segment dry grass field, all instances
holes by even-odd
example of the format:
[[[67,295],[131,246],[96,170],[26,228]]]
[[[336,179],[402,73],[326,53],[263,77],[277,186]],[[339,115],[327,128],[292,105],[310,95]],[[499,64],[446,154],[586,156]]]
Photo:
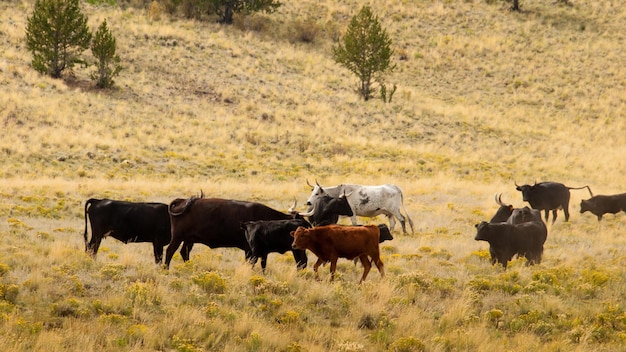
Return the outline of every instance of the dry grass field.
[[[356,95],[357,79],[331,59],[331,47],[365,1],[287,0],[277,13],[238,18],[232,27],[149,11],[150,3],[136,0],[114,6],[81,4],[93,30],[105,18],[116,39],[124,68],[112,91],[100,91],[89,79],[89,69],[78,67],[62,81],[36,74],[25,44],[25,28],[34,0],[0,1],[0,349],[6,351],[611,351],[626,350],[626,214],[609,215],[600,223],[590,213],[580,214],[580,200],[590,197],[585,189],[572,191],[570,222],[565,222],[561,210],[555,224],[549,224],[543,263],[527,268],[523,259],[515,259],[506,271],[490,264],[487,243],[474,241],[475,224],[496,212],[495,193],[516,207],[525,205],[513,184],[553,180],[574,187],[589,185],[595,194],[626,193],[626,6],[618,0],[522,0],[522,13],[508,12],[508,3],[497,1],[389,0],[370,4],[394,42],[396,70],[386,79],[399,87],[390,104],[377,99],[365,103]],[[396,229],[394,240],[381,245],[387,275],[383,280],[375,269],[360,286],[361,266],[340,259],[336,281],[329,282],[328,266],[321,267],[322,281],[315,281],[311,267],[316,257],[309,253],[309,268],[298,273],[291,254],[270,254],[267,273],[246,264],[241,249],[213,249],[197,244],[186,264],[177,253],[168,272],[153,263],[151,246],[106,239],[95,261],[83,251],[84,203],[90,197],[163,202],[204,192],[208,196],[256,201],[286,211],[295,196],[302,210],[310,191],[306,179],[326,185],[395,183],[403,189],[405,206],[416,225],[416,234],[404,235]],[[305,29],[317,33],[312,44],[299,40]],[[361,222],[387,222],[382,217]]]

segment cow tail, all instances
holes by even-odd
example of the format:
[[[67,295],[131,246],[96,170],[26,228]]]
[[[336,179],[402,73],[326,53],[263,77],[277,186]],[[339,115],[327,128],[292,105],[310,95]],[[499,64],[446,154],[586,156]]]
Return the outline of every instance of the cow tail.
[[[593,197],[594,196],[589,186],[587,185],[584,186],[575,188],[576,187],[566,187],[569,189],[580,190],[586,188],[587,188],[589,192],[591,197]]]
[[[93,200],[94,199],[90,199],[86,201],[84,211],[85,222],[84,237],[85,249],[87,249],[88,243],[88,208],[90,207]]]
[[[410,217],[404,205],[403,200],[403,194],[401,197],[402,205],[402,207],[406,215],[407,220],[408,218],[409,226],[410,224],[412,234],[414,234],[414,226],[413,221]]]
[[[176,199],[171,202],[168,208],[168,213],[169,211],[170,216],[179,216],[183,214],[196,200],[204,197],[203,193],[202,192],[200,197],[193,196],[185,200],[183,207],[180,211],[175,211],[174,209],[178,207],[183,199]]]

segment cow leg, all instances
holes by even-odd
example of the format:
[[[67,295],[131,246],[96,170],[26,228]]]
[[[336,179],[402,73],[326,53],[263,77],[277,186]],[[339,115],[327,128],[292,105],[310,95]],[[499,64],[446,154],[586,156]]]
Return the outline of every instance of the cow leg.
[[[381,278],[384,278],[385,274],[384,269],[384,265],[380,257],[375,257],[377,258],[373,258],[372,261],[376,266],[378,270],[381,275]]]
[[[300,270],[306,268],[308,259],[305,251],[293,250],[292,249],[292,253],[297,264],[297,269]]]
[[[395,220],[393,216],[394,215],[387,215],[388,221],[389,219],[390,228],[390,232],[393,232],[394,230],[396,221]],[[403,226],[404,228],[404,225]]]
[[[368,274],[371,269],[371,265],[372,266],[368,256],[365,254],[361,255],[360,254],[359,258],[364,268],[363,274],[361,278],[359,283],[361,283],[364,281]]]
[[[245,260],[249,262],[253,257],[253,254],[251,250],[244,250],[245,252]]]
[[[102,240],[104,236],[98,233],[93,233],[92,236],[91,241],[90,241],[85,251],[92,255],[91,256],[95,258],[99,249]]]
[[[396,210],[393,216],[398,219],[401,225],[403,233],[406,234],[407,234],[406,227],[406,220],[405,218],[399,210]],[[395,225],[395,221],[392,216],[387,215],[390,220],[390,225],[392,224],[392,220],[394,221],[394,225]]]
[[[314,265],[315,280],[320,281],[318,270],[319,266],[323,264],[324,262],[324,261],[318,258],[318,259]]]
[[[156,244],[158,243],[153,242],[153,250],[156,264],[158,265],[159,264],[162,262],[163,252],[163,246],[161,245]]]
[[[192,242],[188,242],[184,241],[182,246],[180,252],[179,252],[182,258],[185,262],[189,261],[190,257],[190,253],[193,247],[194,243]]]
[[[351,221],[352,225],[357,225],[357,219],[356,212],[353,211],[355,215],[354,214],[351,218]]]
[[[553,212],[553,219],[552,224],[554,224],[556,220],[557,216],[557,209],[555,209],[551,212]]]
[[[334,276],[336,269],[338,257],[331,257],[330,264],[330,270],[331,276],[330,281],[334,281]]]
[[[548,222],[549,214],[549,210],[547,209],[544,210],[545,215],[545,219],[546,223]]]
[[[261,262],[262,272],[265,273],[265,272],[267,261],[268,254],[265,254],[261,256]]]
[[[251,264],[251,265],[253,269],[258,260],[258,257],[254,256],[247,261]]]
[[[172,236],[172,239],[170,243],[167,248],[166,253],[165,264],[164,264],[166,269],[169,269],[170,262],[174,254],[178,249],[182,242],[183,241],[177,237],[179,236]],[[184,249],[185,245],[183,245]]]
[[[564,212],[565,220],[567,222],[569,218],[569,211],[568,206],[564,206],[563,208]]]

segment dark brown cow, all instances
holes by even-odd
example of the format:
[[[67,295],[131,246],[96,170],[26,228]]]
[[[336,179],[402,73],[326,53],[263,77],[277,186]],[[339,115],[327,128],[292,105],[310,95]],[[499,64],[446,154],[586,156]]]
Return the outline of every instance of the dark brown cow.
[[[190,251],[194,243],[201,243],[211,248],[226,247],[235,247],[244,250],[246,260],[251,260],[253,256],[250,246],[241,227],[242,223],[249,221],[264,220],[282,220],[293,219],[294,215],[286,214],[259,203],[215,198],[192,197],[185,199],[174,199],[169,206],[169,211],[171,222],[171,230],[172,238],[166,252],[165,267],[168,268],[173,255],[183,241],[187,244]]]
[[[543,247],[547,237],[547,229],[543,221],[533,221],[516,224],[502,223],[488,223],[483,220],[480,224],[476,224],[477,233],[475,237],[475,241],[485,241],[489,243],[490,247],[490,253],[495,256],[496,261],[502,264],[506,270],[509,261],[516,254],[527,257],[527,265],[540,264],[543,252]],[[492,259],[492,265],[494,264]]]
[[[371,260],[375,263],[382,277],[384,277],[384,265],[380,258],[379,247],[380,232],[378,225],[350,226],[329,225],[309,229],[300,227],[291,233],[294,237],[293,248],[298,249],[307,249],[314,253],[318,258],[314,266],[315,276],[319,281],[318,267],[326,262],[330,262],[331,281],[333,280],[338,258],[346,258],[351,260],[358,257],[365,269],[359,282],[363,282],[367,276],[371,268]]]
[[[580,214],[588,211],[597,216],[598,221],[602,220],[602,216],[607,213],[617,214],[621,211],[626,211],[626,192],[621,194],[611,195],[600,195],[594,196],[590,199],[581,201],[581,207]]]
[[[566,222],[569,218],[569,212],[570,190],[577,190],[587,188],[593,198],[593,194],[589,186],[577,187],[568,187],[561,183],[553,182],[544,182],[536,183],[533,185],[519,185],[515,184],[518,191],[522,192],[523,200],[528,202],[533,209],[544,210],[546,223],[548,221],[549,211],[552,210],[553,215],[553,219],[552,223],[554,223],[557,217],[557,209],[563,209]]]

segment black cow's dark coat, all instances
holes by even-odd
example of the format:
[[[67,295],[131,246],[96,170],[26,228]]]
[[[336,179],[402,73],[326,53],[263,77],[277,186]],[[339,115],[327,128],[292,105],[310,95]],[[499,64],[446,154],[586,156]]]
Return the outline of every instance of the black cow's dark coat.
[[[527,265],[537,264],[541,262],[543,247],[547,237],[547,229],[544,223],[539,221],[532,221],[519,224],[498,223],[492,224],[484,221],[476,225],[477,231],[475,238],[478,241],[487,241],[490,246],[490,251],[495,257],[497,262],[502,264],[506,270],[508,263],[516,253],[528,259]]]
[[[215,198],[204,198],[192,197],[187,199],[175,199],[170,203],[169,208],[171,223],[172,240],[166,251],[165,266],[169,267],[172,256],[183,241],[189,244],[189,248],[195,243],[201,243],[211,248],[226,247],[234,247],[244,250],[246,259],[251,260],[252,252],[241,226],[245,221],[264,220],[282,220],[293,219],[294,215],[286,214],[259,203]]]
[[[510,216],[506,222],[510,224],[518,224],[526,222],[534,221],[538,221],[543,222],[540,211],[535,209],[532,209],[526,206],[522,208],[514,208]]]
[[[314,210],[314,214],[308,217],[310,223],[314,226],[323,226],[337,223],[340,215],[343,216],[353,216],[353,212],[346,197],[342,195],[338,197],[332,197],[328,195],[319,198],[315,205],[311,205],[308,211]]]
[[[523,208],[514,208],[513,205],[503,203],[500,196],[495,197],[497,205],[500,205],[496,213],[488,223],[504,223],[515,224],[532,221],[542,221],[541,214],[538,210],[531,209],[526,206]],[[496,252],[495,254],[490,246],[490,253],[492,266],[497,260]]]
[[[567,222],[569,218],[569,212],[570,190],[587,188],[592,196],[594,196],[588,186],[580,187],[576,188],[568,187],[563,184],[555,182],[540,182],[533,185],[516,185],[516,189],[521,192],[522,192],[523,200],[528,202],[533,209],[541,210],[545,210],[545,219],[548,220],[549,212],[551,209],[553,213],[553,219],[552,223],[554,223],[557,217],[557,209],[562,208]]]
[[[106,199],[88,199],[85,204],[85,229],[84,234],[85,250],[95,256],[99,249],[102,239],[108,234],[112,237],[124,243],[133,242],[152,242],[154,254],[156,263],[161,263],[163,255],[163,249],[170,241],[170,221],[167,205],[162,203],[139,203]],[[88,242],[88,218],[91,224],[92,236]],[[181,255],[186,256],[186,244],[181,251]]]
[[[250,221],[242,223],[241,227],[250,246],[252,255],[250,261],[254,267],[259,257],[261,260],[261,264],[263,271],[265,271],[268,253],[277,252],[282,254],[288,251],[292,251],[295,260],[297,264],[298,269],[304,269],[307,265],[307,261],[306,250],[292,249],[293,238],[290,233],[300,227],[310,228],[311,226],[305,219],[293,219],[289,220],[266,220]]]
[[[393,240],[393,236],[391,234],[389,227],[385,224],[379,224],[378,227],[380,232],[379,239],[379,243],[381,243],[388,240]]]
[[[611,195],[598,195],[586,200],[581,200],[581,213],[588,211],[596,215],[599,222],[602,218],[603,214],[609,213],[616,214],[622,211],[626,211],[626,192],[621,194]]]

